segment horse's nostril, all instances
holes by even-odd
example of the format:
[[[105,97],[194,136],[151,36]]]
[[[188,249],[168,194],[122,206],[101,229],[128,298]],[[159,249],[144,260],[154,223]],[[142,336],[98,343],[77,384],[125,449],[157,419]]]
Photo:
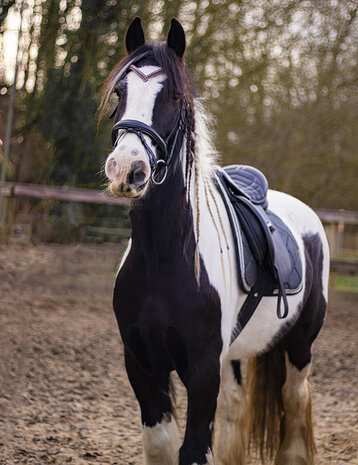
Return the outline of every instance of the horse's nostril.
[[[144,181],[146,176],[145,169],[145,163],[142,161],[134,161],[131,166],[131,169],[128,175],[128,176],[127,180],[129,184],[133,184],[135,185],[142,184]]]

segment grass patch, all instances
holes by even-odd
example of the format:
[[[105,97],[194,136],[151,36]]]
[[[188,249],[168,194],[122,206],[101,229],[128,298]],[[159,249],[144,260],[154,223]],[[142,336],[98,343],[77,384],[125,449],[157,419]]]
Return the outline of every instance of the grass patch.
[[[334,275],[336,276],[331,275],[330,277],[331,283],[336,290],[347,292],[358,292],[358,276],[352,276]]]

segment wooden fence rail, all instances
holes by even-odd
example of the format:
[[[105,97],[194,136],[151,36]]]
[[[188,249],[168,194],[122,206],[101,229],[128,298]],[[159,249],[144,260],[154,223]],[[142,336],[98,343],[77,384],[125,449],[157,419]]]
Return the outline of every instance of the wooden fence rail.
[[[43,199],[53,199],[80,202],[116,204],[121,205],[129,205],[128,199],[113,197],[100,190],[79,188],[42,185],[32,184],[4,182],[6,183],[0,183],[0,196],[4,196],[8,197],[19,196],[31,197]],[[337,223],[354,224],[358,225],[358,212],[342,210],[316,209],[317,214],[323,222],[330,223]]]
[[[346,225],[351,225],[358,226],[358,212],[352,211],[339,210],[317,209],[316,212],[324,224],[330,247],[331,258],[339,257],[342,253],[343,245],[343,238]]]
[[[329,223],[337,223],[351,224],[358,225],[358,212],[354,211],[341,210],[319,209],[315,210],[322,222]]]
[[[0,196],[11,197],[16,197],[20,196],[44,199],[53,199],[65,201],[96,203],[129,206],[129,201],[123,198],[113,197],[100,190],[39,185],[6,182],[8,183],[0,183]],[[344,228],[344,224],[349,224],[358,225],[358,212],[341,210],[316,209],[316,212],[325,226],[330,245],[332,259],[331,262],[332,270],[341,273],[354,275],[358,275],[358,260],[352,259],[344,259],[337,257],[341,252]]]
[[[74,188],[29,184],[13,183],[8,182],[0,184],[0,196],[11,197],[22,196],[43,199],[52,199],[68,201],[94,203],[99,203],[123,205],[129,205],[129,203],[126,199],[117,197],[112,197],[99,190],[79,188]]]
[[[350,276],[358,276],[358,260],[354,259],[344,258],[332,258],[330,264],[330,270],[331,272],[343,275]]]

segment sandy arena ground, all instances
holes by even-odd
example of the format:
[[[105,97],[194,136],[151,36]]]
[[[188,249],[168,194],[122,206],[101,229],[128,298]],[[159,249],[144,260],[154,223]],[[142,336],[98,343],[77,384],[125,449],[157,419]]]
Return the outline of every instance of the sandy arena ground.
[[[70,464],[81,465],[100,464],[123,465],[143,465],[139,410],[125,373],[121,344],[111,304],[112,290],[115,270],[121,253],[118,246],[67,246],[41,245],[33,248],[18,239],[12,241],[8,247],[0,248],[0,464]],[[315,346],[315,361],[313,373],[313,412],[318,453],[316,465],[358,464],[358,294],[331,292],[328,318]],[[179,421],[183,426],[185,400],[182,389],[178,390]]]

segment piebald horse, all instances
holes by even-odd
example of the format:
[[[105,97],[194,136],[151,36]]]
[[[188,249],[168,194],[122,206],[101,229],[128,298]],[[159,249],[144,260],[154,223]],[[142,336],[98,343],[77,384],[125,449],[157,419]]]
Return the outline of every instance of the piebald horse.
[[[111,72],[103,87],[100,111],[104,112],[114,91],[119,98],[114,114],[113,149],[104,163],[111,193],[132,199],[130,214],[132,234],[118,271],[114,290],[113,305],[124,347],[125,363],[128,377],[140,406],[143,434],[144,460],[146,465],[174,465],[215,464],[226,465],[245,464],[249,444],[255,447],[263,460],[268,458],[278,465],[306,465],[313,463],[315,448],[312,430],[310,385],[311,347],[324,321],[327,303],[329,252],[324,230],[316,214],[302,202],[284,193],[268,190],[268,208],[290,227],[297,242],[302,265],[303,281],[301,291],[287,297],[289,312],[285,319],[276,316],[277,297],[264,297],[248,322],[232,344],[231,337],[238,313],[246,297],[238,283],[234,238],[223,201],[214,182],[217,158],[210,131],[210,121],[200,101],[194,97],[183,59],[185,48],[185,33],[179,22],[173,18],[166,43],[146,43],[140,21],[137,17],[128,28],[125,41],[128,54]],[[177,425],[171,393],[170,373],[176,370],[187,391],[187,419],[185,432],[182,438]],[[244,365],[247,381],[241,374]]]

